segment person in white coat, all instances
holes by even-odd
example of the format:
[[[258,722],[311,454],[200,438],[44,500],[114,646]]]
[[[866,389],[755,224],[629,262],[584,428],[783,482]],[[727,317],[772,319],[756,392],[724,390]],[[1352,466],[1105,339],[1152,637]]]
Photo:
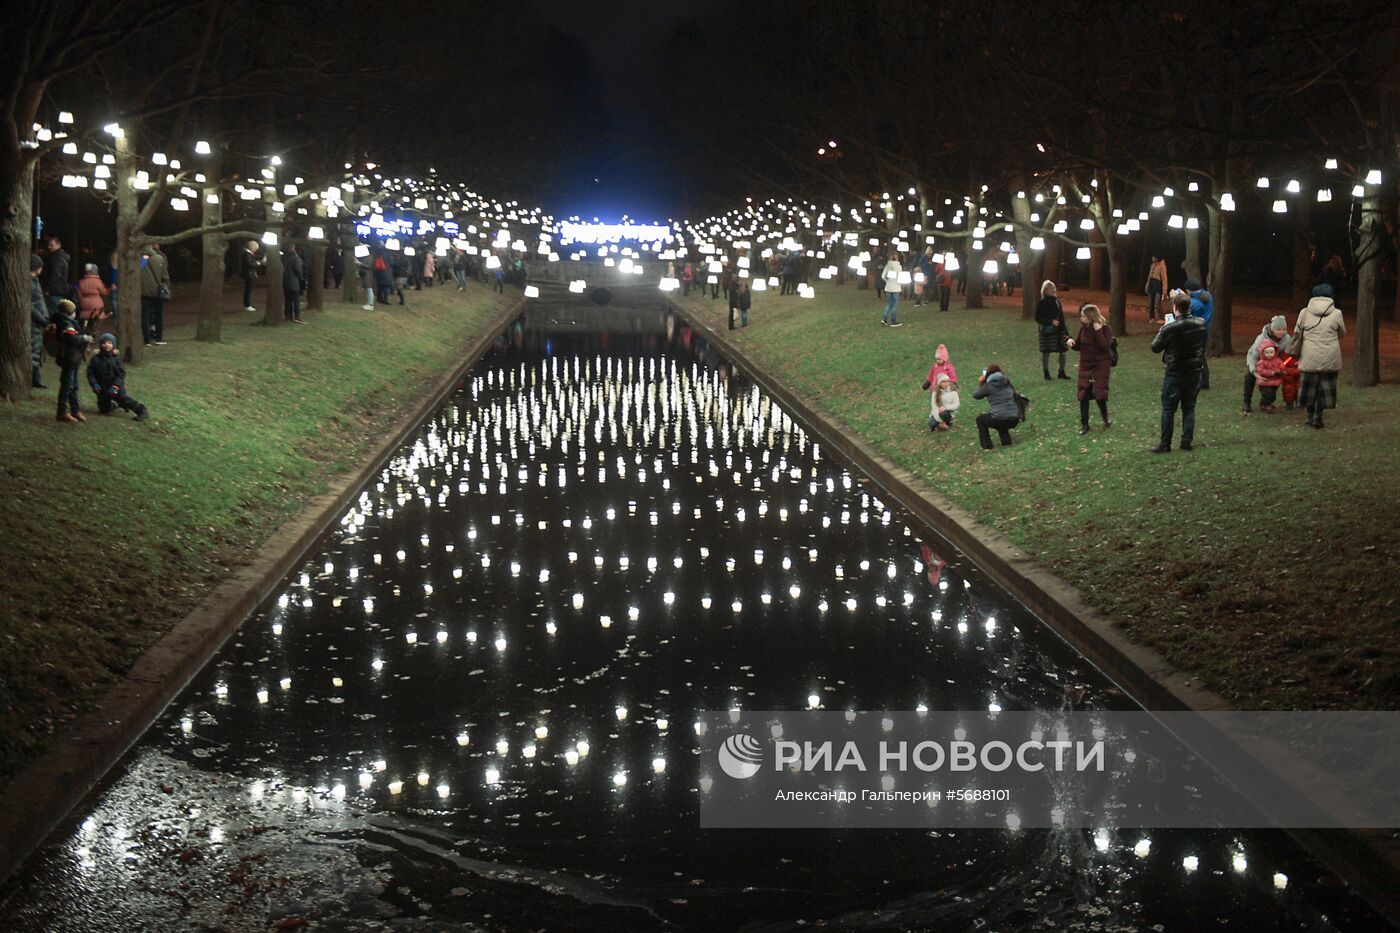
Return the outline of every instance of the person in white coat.
[[[1295,324],[1294,343],[1290,351],[1298,360],[1301,378],[1297,404],[1308,411],[1307,427],[1322,429],[1324,410],[1336,407],[1338,375],[1343,365],[1339,339],[1347,333],[1342,314],[1333,301],[1332,285],[1321,284],[1313,287],[1311,300],[1300,313]]]
[[[900,277],[903,271],[897,253],[892,253],[891,257],[885,265],[881,273],[886,299],[885,307],[882,316],[882,324],[894,327],[901,326],[897,320],[897,307],[901,291]]]

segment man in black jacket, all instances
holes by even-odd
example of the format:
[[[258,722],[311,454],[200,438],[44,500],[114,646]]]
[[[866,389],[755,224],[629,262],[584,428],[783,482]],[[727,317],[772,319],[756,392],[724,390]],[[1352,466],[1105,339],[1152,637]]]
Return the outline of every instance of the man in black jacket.
[[[301,295],[303,287],[304,266],[301,256],[292,244],[286,244],[282,251],[284,306],[284,317],[286,321],[299,324],[303,323],[301,316]]]
[[[261,264],[258,254],[258,241],[250,240],[245,244],[245,248],[241,255],[241,274],[244,284],[243,298],[245,311],[250,312],[255,310],[252,304],[252,295],[254,282]]]
[[[57,303],[68,298],[71,287],[69,254],[64,251],[58,238],[52,236],[47,239],[48,250],[41,279],[41,284],[46,295],[48,308],[51,316],[57,309]]]
[[[1164,373],[1161,394],[1160,444],[1151,453],[1170,453],[1176,411],[1179,405],[1182,413],[1182,433],[1180,450],[1192,450],[1195,421],[1195,407],[1205,360],[1206,322],[1190,313],[1191,297],[1178,291],[1173,300],[1175,319],[1158,331],[1151,344],[1152,353],[1163,353]]]

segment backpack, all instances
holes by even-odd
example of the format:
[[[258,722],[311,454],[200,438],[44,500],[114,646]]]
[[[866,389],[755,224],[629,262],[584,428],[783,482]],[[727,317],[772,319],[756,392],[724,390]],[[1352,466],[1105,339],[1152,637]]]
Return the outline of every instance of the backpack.
[[[1110,348],[1110,353],[1111,367],[1116,367],[1119,362],[1118,342],[1115,336],[1111,341]]]
[[[373,269],[376,271],[387,271],[388,266],[382,255],[377,255],[373,264]]]
[[[1013,390],[1013,397],[1018,409],[1018,421],[1022,423],[1026,421],[1028,414],[1028,410],[1031,403],[1029,399],[1021,394],[1008,382],[1008,386]]]
[[[44,352],[56,360],[60,357],[62,349],[62,341],[57,323],[50,322],[44,329],[42,333],[42,343]]]

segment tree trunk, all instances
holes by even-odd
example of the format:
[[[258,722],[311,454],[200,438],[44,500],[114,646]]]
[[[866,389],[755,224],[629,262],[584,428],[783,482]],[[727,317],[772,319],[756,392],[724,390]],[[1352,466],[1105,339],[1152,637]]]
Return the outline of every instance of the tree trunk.
[[[325,238],[311,241],[312,245],[308,252],[307,261],[309,268],[305,270],[308,287],[307,292],[307,307],[311,310],[323,311],[324,299],[325,264],[327,249]],[[314,202],[312,211],[315,224],[322,226],[324,231],[325,219],[324,201],[318,200]]]
[[[1090,253],[1089,278],[1088,287],[1092,290],[1103,290],[1105,286],[1105,267],[1109,262],[1109,250],[1093,248]],[[1105,238],[1097,223],[1095,228],[1089,231],[1088,239],[1090,243],[1103,243]],[[1117,333],[1117,325],[1112,325]]]
[[[1107,238],[1107,247],[1103,250],[1094,250],[1094,253],[1102,252],[1106,254],[1105,261],[1108,267],[1109,287],[1109,324],[1115,335],[1126,335],[1126,316],[1128,281],[1128,269],[1127,244],[1125,238],[1114,233]]]
[[[1358,244],[1356,255],[1357,293],[1356,334],[1355,339],[1352,384],[1358,387],[1370,387],[1379,384],[1379,319],[1378,294],[1381,253],[1380,216],[1381,206],[1379,194],[1374,188],[1370,188],[1362,202]]]
[[[357,240],[354,231],[353,214],[351,219],[340,225],[341,260],[344,272],[342,282],[342,300],[348,303],[361,304],[363,297],[360,293],[358,268],[354,253]]]
[[[1213,204],[1208,207],[1209,217],[1211,258],[1209,272],[1209,290],[1213,298],[1213,315],[1208,350],[1212,356],[1232,355],[1232,320],[1233,268],[1236,233],[1235,212],[1222,211]]]
[[[266,255],[266,279],[267,291],[264,316],[260,323],[270,326],[280,325],[283,319],[285,303],[282,287],[283,273],[283,265],[281,257],[280,235],[279,242],[273,245],[265,245]]]
[[[32,202],[35,163],[19,151],[5,151],[0,157],[0,306],[3,310],[3,318],[0,322],[0,396],[12,404],[29,398],[32,374],[31,355],[32,351],[30,309],[31,294],[30,255],[32,228]]]
[[[1060,268],[1063,243],[1058,236],[1050,235],[1046,241],[1046,245],[1041,263],[1042,274],[1044,279],[1060,284]],[[1036,282],[1037,298],[1040,284]]]
[[[1202,282],[1202,272],[1200,260],[1201,248],[1199,227],[1193,230],[1188,227],[1185,231],[1185,258],[1182,265],[1186,278]]]
[[[1031,231],[1030,227],[1031,201],[1027,191],[1027,197],[1012,197],[1012,217],[1015,222],[1014,235],[1017,253],[1020,259],[1022,320],[1032,320],[1038,299],[1045,250],[1034,250],[1030,249]],[[1017,190],[1026,191],[1023,176],[1012,179],[1012,184]]]
[[[195,340],[207,342],[221,342],[222,307],[225,273],[225,261],[228,239],[223,233],[205,233],[202,238],[202,261],[199,314]],[[218,182],[219,174],[217,166],[209,166],[206,170],[208,181],[201,192],[202,209],[201,218],[203,227],[222,223],[222,194]]]
[[[129,137],[123,136],[116,140],[115,162],[112,173],[116,199],[116,246],[119,280],[117,303],[117,335],[124,362],[138,366],[143,361],[144,343],[141,309],[141,261],[138,223],[140,212],[139,196],[133,186],[135,162]]]
[[[1306,198],[1301,198],[1294,219],[1293,257],[1291,283],[1291,308],[1298,309],[1306,305],[1310,297],[1311,279],[1311,253],[1313,236],[1311,223],[1312,203]]]
[[[972,242],[969,238],[964,262],[965,276],[965,297],[964,307],[970,309],[979,309],[984,307],[983,294],[983,285],[982,252],[973,250]]]

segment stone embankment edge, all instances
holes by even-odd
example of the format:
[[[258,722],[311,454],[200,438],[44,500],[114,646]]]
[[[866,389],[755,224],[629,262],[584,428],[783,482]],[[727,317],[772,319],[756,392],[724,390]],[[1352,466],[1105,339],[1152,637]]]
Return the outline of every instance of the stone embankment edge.
[[[5,881],[102,779],[256,608],[332,525],[365,484],[453,391],[468,370],[482,358],[497,336],[525,311],[526,301],[522,299],[495,313],[460,362],[395,423],[385,438],[371,450],[357,468],[333,480],[326,492],[308,500],[299,513],[276,531],[259,550],[260,558],[229,576],[139,658],[134,666],[65,737],[8,783],[0,800],[0,882]]]
[[[823,445],[866,473],[900,506],[944,537],[1059,636],[1129,693],[1145,709],[1157,711],[1206,711],[1234,709],[1224,697],[1197,684],[1194,676],[1174,666],[1155,650],[1130,640],[1102,613],[1088,605],[1072,586],[1047,571],[1010,541],[857,438],[843,424],[766,371],[690,308],[668,298],[668,306],[767,392],[803,422]],[[1395,924],[1400,924],[1400,840],[1393,831],[1336,831],[1290,830],[1291,835]]]

